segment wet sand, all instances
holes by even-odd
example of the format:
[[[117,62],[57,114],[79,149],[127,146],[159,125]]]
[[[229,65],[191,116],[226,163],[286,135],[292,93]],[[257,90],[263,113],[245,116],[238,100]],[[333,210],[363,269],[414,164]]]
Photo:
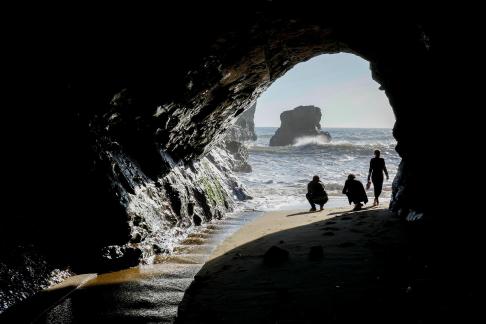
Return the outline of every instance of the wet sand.
[[[177,245],[172,255],[159,255],[154,258],[154,264],[143,265],[118,271],[100,274],[85,274],[72,277],[57,285],[38,293],[36,296],[16,305],[0,316],[0,323],[172,323],[177,315],[177,310],[185,291],[217,245],[242,226],[260,215],[260,212],[246,212],[227,215],[224,219],[200,227]]]
[[[414,322],[426,320],[425,305],[430,305],[420,287],[422,283],[419,279],[427,281],[427,261],[410,257],[415,253],[410,250],[410,233],[406,230],[403,222],[383,208],[372,208],[352,213],[349,208],[334,208],[319,212],[285,211],[269,212],[241,228],[218,247],[196,277],[186,294],[180,307],[177,323],[349,323],[353,322],[396,323]],[[270,264],[266,263],[264,255],[274,245],[288,252],[288,259]]]

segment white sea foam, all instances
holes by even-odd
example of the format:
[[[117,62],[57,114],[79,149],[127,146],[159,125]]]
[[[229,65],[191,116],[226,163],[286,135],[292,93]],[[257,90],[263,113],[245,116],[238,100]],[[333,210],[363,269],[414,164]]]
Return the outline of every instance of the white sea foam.
[[[296,139],[294,144],[292,145],[297,147],[299,146],[314,145],[324,145],[330,142],[330,139],[325,135],[319,135],[315,136],[306,136],[300,137]]]
[[[313,175],[319,175],[326,188],[327,193],[331,196],[345,198],[341,193],[345,181],[349,173],[353,173],[365,184],[369,166],[369,161],[375,149],[381,150],[390,174],[390,181],[385,181],[382,195],[383,199],[390,196],[392,179],[395,175],[400,159],[394,149],[396,144],[390,129],[328,129],[333,141],[327,143],[313,139],[299,139],[295,146],[275,147],[269,147],[268,143],[277,128],[257,128],[258,141],[249,144],[250,156],[250,163],[254,172],[239,175],[249,189],[254,200],[246,203],[251,208],[267,210],[283,208],[306,203],[305,196],[307,184],[311,179]],[[373,197],[373,187],[368,192],[369,197]]]

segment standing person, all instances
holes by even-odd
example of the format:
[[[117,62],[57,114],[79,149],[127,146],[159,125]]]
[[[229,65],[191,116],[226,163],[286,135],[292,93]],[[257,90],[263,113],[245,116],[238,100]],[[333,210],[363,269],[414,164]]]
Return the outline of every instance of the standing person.
[[[370,160],[370,165],[368,177],[368,183],[367,187],[369,187],[372,181],[374,190],[374,197],[375,195],[373,206],[379,205],[379,197],[382,191],[383,183],[384,179],[383,178],[383,172],[386,176],[386,180],[390,179],[389,178],[388,172],[386,168],[384,159],[380,157],[380,151],[375,149],[374,153],[375,157]]]
[[[324,188],[324,183],[320,182],[319,177],[315,174],[312,181],[308,183],[307,189],[308,191],[306,195],[306,197],[309,202],[311,206],[310,212],[311,211],[316,211],[316,207],[315,203],[320,205],[320,210],[324,210],[323,209],[324,204],[328,201],[328,197],[326,192]]]
[[[361,209],[363,205],[362,202],[367,203],[368,199],[366,192],[363,185],[360,181],[355,179],[355,174],[349,174],[344,186],[342,193],[347,195],[349,203],[354,203],[355,205],[354,210],[356,211]]]

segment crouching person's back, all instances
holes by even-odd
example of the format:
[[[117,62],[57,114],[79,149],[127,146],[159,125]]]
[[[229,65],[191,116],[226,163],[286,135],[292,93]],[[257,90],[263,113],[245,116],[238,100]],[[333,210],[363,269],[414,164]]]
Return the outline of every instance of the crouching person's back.
[[[318,175],[314,176],[312,181],[308,183],[306,197],[309,202],[311,207],[310,211],[316,211],[316,204],[320,205],[320,210],[323,210],[323,205],[328,202],[328,197],[323,183],[320,181]]]
[[[359,210],[362,208],[363,204],[368,202],[368,198],[366,192],[362,183],[358,180],[356,180],[354,175],[350,174],[347,179],[344,186],[342,193],[347,195],[349,204],[354,203],[355,206],[353,210]]]

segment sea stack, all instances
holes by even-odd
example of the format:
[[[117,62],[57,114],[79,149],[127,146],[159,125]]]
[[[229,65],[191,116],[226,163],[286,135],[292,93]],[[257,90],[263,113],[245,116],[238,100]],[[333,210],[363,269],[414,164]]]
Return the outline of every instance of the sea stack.
[[[311,105],[309,106],[299,106],[291,110],[285,111],[280,115],[281,124],[274,135],[270,140],[269,146],[280,146],[293,145],[299,137],[322,137],[324,141],[330,141],[331,137],[329,133],[321,130],[320,122],[322,115],[321,108]]]

